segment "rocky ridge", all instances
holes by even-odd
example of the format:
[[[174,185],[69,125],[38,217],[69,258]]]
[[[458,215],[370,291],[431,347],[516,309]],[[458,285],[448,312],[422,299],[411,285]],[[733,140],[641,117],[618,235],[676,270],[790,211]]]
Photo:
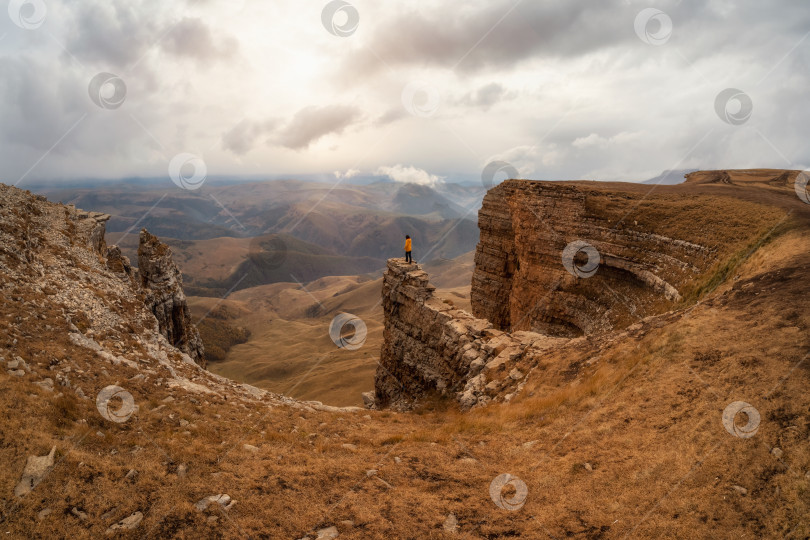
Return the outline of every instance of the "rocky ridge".
[[[167,246],[145,230],[141,232],[140,269],[134,269],[116,246],[107,247],[104,239],[107,214],[79,210],[72,206],[51,203],[41,196],[0,184],[0,299],[19,314],[0,343],[0,359],[5,368],[19,377],[33,380],[49,391],[69,391],[86,400],[95,395],[98,375],[92,365],[77,360],[83,351],[113,366],[127,368],[130,377],[137,381],[207,396],[229,396],[250,404],[287,405],[306,410],[345,410],[315,402],[300,402],[218,376],[205,370],[202,345],[187,310],[180,273]],[[37,358],[24,359],[13,353],[21,341],[31,342],[33,324],[41,328],[41,333],[58,337],[42,343],[42,351]]]

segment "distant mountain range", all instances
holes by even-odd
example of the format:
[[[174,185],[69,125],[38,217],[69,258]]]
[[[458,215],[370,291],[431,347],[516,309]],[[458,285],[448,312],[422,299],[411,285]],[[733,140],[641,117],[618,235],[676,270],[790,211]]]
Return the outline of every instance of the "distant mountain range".
[[[134,260],[138,230],[145,228],[165,240],[172,248],[186,278],[186,285],[197,295],[216,295],[268,283],[300,281],[304,283],[328,275],[357,275],[384,268],[386,258],[402,255],[405,234],[413,237],[415,258],[420,261],[455,257],[473,250],[478,240],[477,214],[484,192],[483,188],[444,183],[435,186],[383,182],[361,185],[280,180],[267,182],[207,185],[195,191],[185,191],[173,186],[140,185],[126,182],[74,189],[43,190],[49,198],[113,216],[107,224],[107,243],[120,245],[125,254]],[[261,247],[268,242],[283,251],[283,259]]]

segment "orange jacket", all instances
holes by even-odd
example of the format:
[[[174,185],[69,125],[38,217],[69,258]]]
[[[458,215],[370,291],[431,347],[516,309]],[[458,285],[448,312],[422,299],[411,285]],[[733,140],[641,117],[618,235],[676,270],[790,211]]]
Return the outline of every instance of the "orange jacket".
[[[406,239],[405,244],[405,251],[408,252],[412,251],[412,239],[408,238],[410,239]]]

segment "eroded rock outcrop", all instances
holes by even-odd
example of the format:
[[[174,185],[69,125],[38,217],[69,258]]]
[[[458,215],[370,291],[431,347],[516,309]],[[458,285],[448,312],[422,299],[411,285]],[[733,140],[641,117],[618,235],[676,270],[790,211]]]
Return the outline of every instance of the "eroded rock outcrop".
[[[416,264],[405,263],[403,259],[389,259],[383,282],[384,338],[379,366],[376,373],[374,403],[376,407],[407,408],[432,394],[455,397],[464,409],[487,403],[497,396],[508,398],[521,388],[526,375],[513,368],[525,355],[533,354],[567,341],[530,332],[504,333],[485,320],[476,318],[464,311],[457,309],[435,296],[427,274]]]
[[[665,205],[654,206],[660,228],[652,230],[626,218],[635,205],[647,202],[631,193],[593,188],[584,183],[578,184],[509,180],[490,190],[485,197],[479,216],[480,240],[476,250],[471,299],[474,316],[489,320],[501,330],[533,330],[544,334],[571,337],[608,331],[653,314],[666,311],[681,298],[680,288],[715,261],[712,248],[675,237],[666,226],[671,216],[659,214],[669,211]],[[593,266],[599,268],[590,276],[577,274],[575,268],[566,268],[564,254],[571,245],[571,266],[587,266],[588,250],[594,255]]]
[[[201,367],[205,367],[204,348],[198,331],[192,322],[185,295],[182,288],[182,275],[172,258],[171,249],[144,228],[140,234],[140,242],[138,252],[138,275],[145,294],[145,303],[157,320],[160,333],[174,346],[187,354]],[[123,260],[121,266],[125,268]]]

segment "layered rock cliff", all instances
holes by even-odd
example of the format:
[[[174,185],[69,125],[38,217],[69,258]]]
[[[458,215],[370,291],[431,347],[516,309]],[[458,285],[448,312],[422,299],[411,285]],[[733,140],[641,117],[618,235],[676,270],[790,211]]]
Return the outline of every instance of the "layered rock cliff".
[[[140,240],[138,252],[138,278],[145,295],[145,303],[157,320],[160,332],[173,345],[187,354],[202,367],[206,366],[203,344],[197,329],[191,320],[190,312],[182,286],[182,274],[172,258],[171,248],[144,229],[140,232]],[[121,266],[126,268],[126,262],[122,261]],[[118,259],[122,259],[118,252]]]
[[[535,354],[568,340],[527,332],[505,333],[495,328],[489,321],[476,318],[464,311],[457,309],[435,296],[427,275],[418,264],[407,263],[402,259],[389,259],[383,281],[382,302],[385,322],[380,362],[375,377],[374,407],[407,408],[432,394],[456,398],[464,409],[487,403],[499,395],[508,401],[524,384],[527,374],[514,367],[528,355]]]
[[[503,330],[532,330],[546,334],[573,337],[607,331],[655,313],[665,311],[681,299],[680,288],[715,262],[713,248],[674,235],[671,227],[651,228],[625,218],[637,199],[630,193],[600,191],[584,185],[510,180],[487,192],[479,216],[480,240],[476,250],[471,294],[472,312]]]

